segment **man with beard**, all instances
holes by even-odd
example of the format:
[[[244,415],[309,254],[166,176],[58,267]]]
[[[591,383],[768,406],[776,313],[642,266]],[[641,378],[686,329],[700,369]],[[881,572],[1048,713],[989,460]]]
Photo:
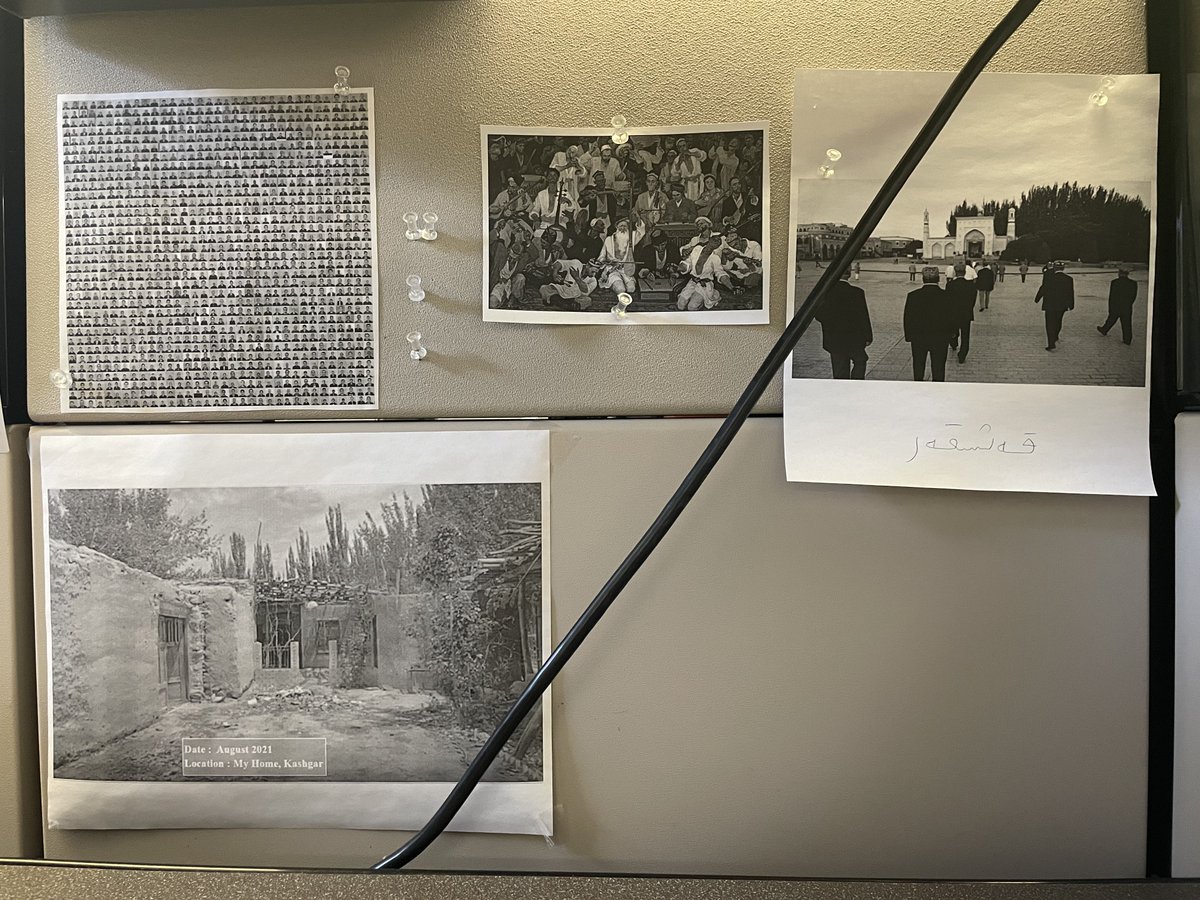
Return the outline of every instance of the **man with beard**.
[[[645,223],[634,213],[632,228],[630,220],[622,219],[617,222],[614,231],[604,241],[598,259],[602,267],[600,281],[601,285],[617,294],[622,293],[635,294],[637,289],[635,249],[637,245],[646,234]]]

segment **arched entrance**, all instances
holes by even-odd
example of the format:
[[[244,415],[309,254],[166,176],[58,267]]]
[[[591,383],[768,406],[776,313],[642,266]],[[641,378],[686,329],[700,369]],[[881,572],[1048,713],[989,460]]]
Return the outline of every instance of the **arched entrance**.
[[[985,237],[983,233],[977,229],[973,229],[965,234],[963,240],[963,248],[964,256],[971,259],[977,259],[984,257],[985,241]]]

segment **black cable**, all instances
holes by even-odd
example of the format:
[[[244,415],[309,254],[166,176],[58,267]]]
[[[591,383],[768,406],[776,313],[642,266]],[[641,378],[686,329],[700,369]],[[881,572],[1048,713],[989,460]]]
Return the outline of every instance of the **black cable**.
[[[669,530],[719,460],[809,324],[824,297],[862,247],[986,64],[1039,4],[1041,0],[1018,0],[960,71],[847,240],[799,308],[708,445],[649,528],[537,672],[426,825],[397,850],[373,865],[374,870],[401,868],[417,857],[445,830],[514,731],[537,704],[541,696]]]

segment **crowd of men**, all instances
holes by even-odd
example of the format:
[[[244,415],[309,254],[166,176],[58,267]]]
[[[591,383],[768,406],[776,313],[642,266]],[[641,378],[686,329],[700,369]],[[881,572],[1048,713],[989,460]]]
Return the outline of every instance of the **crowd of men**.
[[[707,135],[633,136],[627,143],[615,145],[603,138],[575,139],[545,136],[493,137],[488,147],[489,249],[489,306],[498,308],[537,308],[582,311],[625,292],[639,302],[644,288],[659,280],[668,285],[667,308],[692,311],[718,308],[724,298],[761,290],[763,264],[761,199],[763,139],[760,131]]]
[[[945,381],[947,358],[953,350],[960,365],[966,363],[970,351],[971,327],[977,313],[987,312],[996,282],[1003,279],[1003,264],[982,262],[975,265],[961,259],[946,267],[944,288],[941,284],[943,273],[936,265],[921,268],[921,286],[907,294],[903,311],[903,337],[911,348],[913,381],[924,381],[927,365],[933,381]],[[859,277],[857,264],[846,271],[815,314],[822,327],[822,348],[829,354],[834,379],[862,379],[866,377],[867,350],[874,338],[865,292],[850,281]],[[1046,352],[1056,351],[1065,314],[1075,308],[1074,279],[1065,273],[1063,263],[1049,262],[1042,268],[1042,279],[1033,300],[1040,305],[1045,320]],[[1109,289],[1107,320],[1096,328],[1104,336],[1119,322],[1124,344],[1132,344],[1132,311],[1138,290],[1128,267],[1121,266]],[[1023,283],[1028,272],[1028,262],[1019,265]],[[915,263],[910,265],[910,277],[916,274]]]

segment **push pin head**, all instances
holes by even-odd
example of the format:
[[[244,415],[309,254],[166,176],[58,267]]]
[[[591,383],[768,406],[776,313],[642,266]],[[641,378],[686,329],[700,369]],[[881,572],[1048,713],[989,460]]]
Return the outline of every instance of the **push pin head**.
[[[334,86],[334,91],[339,94],[345,94],[349,93],[351,89],[349,83],[350,70],[345,66],[338,65],[335,69],[335,75],[338,79]]]
[[[422,302],[425,298],[425,293],[422,287],[422,280],[420,275],[411,275],[406,278],[406,283],[409,289],[409,299],[414,302]]]
[[[439,218],[436,213],[429,212],[423,215],[423,227],[420,232],[420,237],[428,241],[436,240],[438,236],[437,225]]]
[[[612,143],[619,145],[626,144],[629,140],[629,135],[626,129],[627,119],[623,116],[618,114],[612,117],[611,122],[613,129],[611,136]]]
[[[838,150],[834,148],[831,148],[826,151],[826,158],[831,162],[838,162],[842,157],[842,153]]]
[[[822,165],[818,168],[822,178],[832,178],[835,174],[835,170],[833,167],[826,165]]]
[[[421,238],[421,234],[417,227],[418,216],[414,211],[403,215],[402,219],[405,224],[405,238],[408,240],[417,240]]]
[[[422,341],[422,333],[413,331],[407,334],[406,338],[410,346],[410,358],[415,361],[423,359],[427,354],[427,350]]]
[[[627,310],[633,301],[632,295],[622,292],[617,295],[617,303],[611,309],[612,314],[619,318],[626,318],[628,314]]]
[[[60,390],[64,390],[70,387],[72,383],[72,377],[65,371],[57,368],[50,371],[49,376],[50,380],[54,386]]]
[[[1089,100],[1094,106],[1101,107],[1105,106],[1109,100],[1108,91],[1115,87],[1117,83],[1115,78],[1108,76],[1104,76],[1101,80],[1099,89],[1090,95]]]

